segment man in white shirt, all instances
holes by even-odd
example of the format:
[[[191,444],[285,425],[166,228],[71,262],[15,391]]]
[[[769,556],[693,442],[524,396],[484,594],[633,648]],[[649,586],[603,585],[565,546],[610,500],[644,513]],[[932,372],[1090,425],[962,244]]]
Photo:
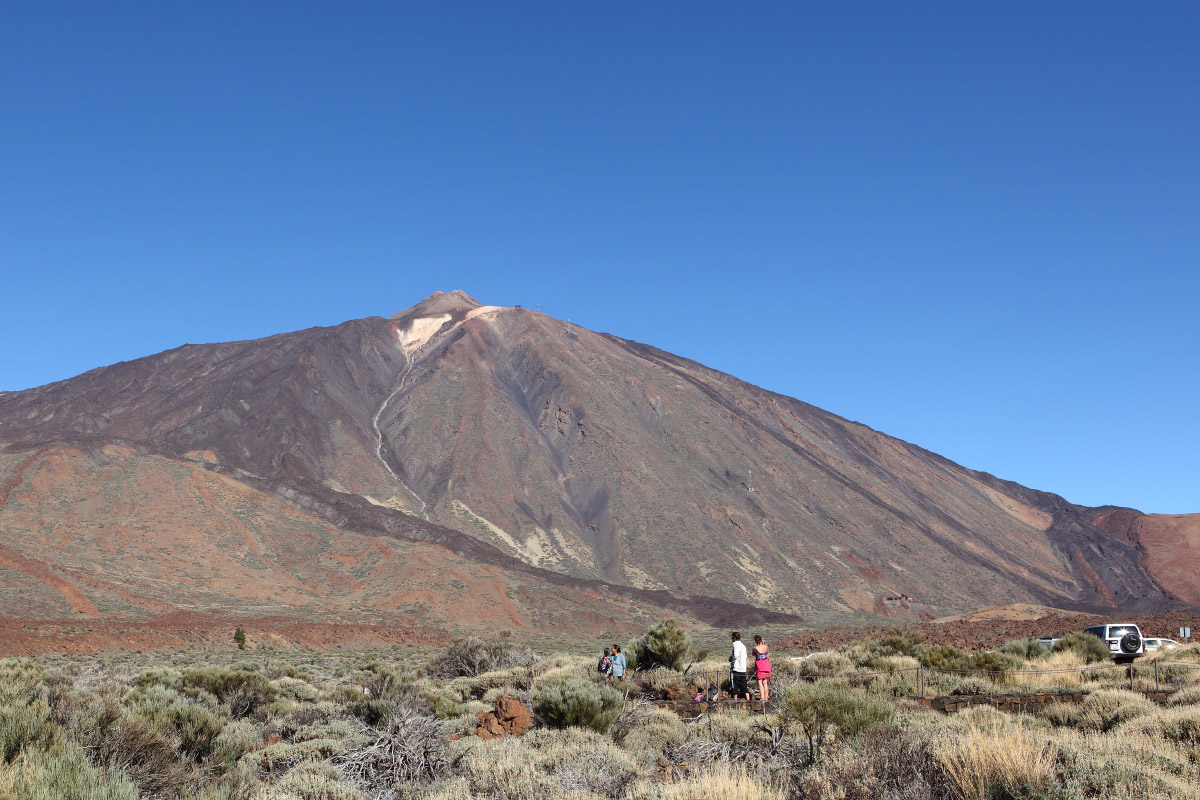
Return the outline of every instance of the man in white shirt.
[[[745,646],[741,641],[740,632],[734,631],[731,636],[732,640],[732,653],[730,657],[731,671],[731,693],[734,700],[738,699],[744,694],[746,701],[751,699],[748,687],[746,667],[747,661],[747,651]]]

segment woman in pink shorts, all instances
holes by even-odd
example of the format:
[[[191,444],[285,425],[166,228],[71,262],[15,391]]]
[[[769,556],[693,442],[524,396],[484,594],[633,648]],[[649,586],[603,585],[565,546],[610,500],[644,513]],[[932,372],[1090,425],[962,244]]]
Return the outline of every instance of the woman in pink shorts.
[[[769,698],[769,682],[771,675],[771,666],[768,655],[768,647],[759,635],[754,635],[753,639],[755,643],[753,650],[755,662],[756,676],[759,688],[761,702],[766,703]]]

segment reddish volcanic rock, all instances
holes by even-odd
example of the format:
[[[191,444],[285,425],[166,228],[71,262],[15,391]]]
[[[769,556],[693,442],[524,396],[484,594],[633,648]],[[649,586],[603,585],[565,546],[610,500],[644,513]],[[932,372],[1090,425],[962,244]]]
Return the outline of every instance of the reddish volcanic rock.
[[[516,699],[502,696],[496,699],[493,711],[477,713],[477,726],[473,734],[485,740],[512,735],[524,735],[532,726],[533,721],[530,711]]]

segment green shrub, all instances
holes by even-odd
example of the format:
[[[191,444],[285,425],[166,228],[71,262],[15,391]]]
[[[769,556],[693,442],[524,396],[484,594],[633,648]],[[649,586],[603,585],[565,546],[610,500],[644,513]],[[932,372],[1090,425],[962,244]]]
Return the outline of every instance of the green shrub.
[[[278,743],[267,746],[248,755],[245,760],[261,775],[281,775],[298,764],[322,761],[335,757],[343,752],[345,745],[342,741],[330,739],[316,739],[298,743]]]
[[[29,749],[23,752],[5,775],[0,767],[0,795],[7,800],[139,800],[140,795],[137,786],[118,774],[107,774],[91,764],[78,747],[58,743],[48,751]]]
[[[663,619],[627,647],[627,660],[629,669],[645,670],[660,667],[677,670],[681,667],[691,646],[690,638],[685,630],[679,626],[671,619]]]
[[[152,668],[141,672],[132,679],[132,683],[136,688],[147,689],[154,686],[158,686],[177,691],[184,687],[184,676],[181,671],[170,668]]]
[[[92,745],[88,752],[94,764],[112,770],[119,770],[135,783],[142,794],[151,796],[176,795],[184,789],[192,772],[192,762],[179,757],[179,739],[162,731],[149,721],[138,716],[125,713],[116,705],[110,705],[100,717]]]
[[[619,737],[615,736],[621,747],[639,759],[644,759],[651,768],[667,766],[666,751],[670,748],[680,745],[687,739],[688,733],[687,727],[676,713],[665,709],[646,709],[635,713],[622,728]]]
[[[620,713],[623,705],[622,695],[610,686],[599,684],[579,676],[573,675],[554,680],[545,685],[535,696],[534,704],[535,712],[544,723],[553,728],[583,727],[605,734]]]
[[[332,765],[323,763],[305,763],[288,772],[276,785],[256,796],[256,800],[362,800],[363,795],[357,791],[343,785],[336,770]]]
[[[916,658],[926,668],[949,671],[993,673],[1005,673],[1022,668],[1024,664],[1020,659],[1008,654],[997,652],[968,652],[951,645],[922,645],[917,650]]]
[[[226,724],[212,743],[212,752],[207,762],[216,772],[223,773],[229,769],[245,755],[262,746],[264,742],[261,728],[256,724],[248,720],[240,720]]]
[[[54,738],[54,728],[48,721],[50,710],[48,704],[41,700],[31,703],[11,703],[0,707],[0,763],[11,763],[24,748],[46,748]]]
[[[977,677],[969,676],[958,682],[956,686],[950,691],[950,695],[955,696],[983,696],[997,694],[999,690],[994,683],[985,679]]]
[[[466,785],[450,783],[445,791],[432,796],[440,800],[457,800],[469,797],[510,800],[540,799],[551,800],[618,798],[649,800],[653,795],[629,792],[630,785],[637,774],[637,765],[629,754],[614,745],[609,738],[590,730],[576,727],[560,730],[536,729],[521,737],[511,737],[477,746],[467,751],[462,770]]]
[[[1062,702],[1055,702],[1047,704],[1038,714],[1038,717],[1048,722],[1055,727],[1064,727],[1072,725],[1078,709],[1071,704]]]
[[[274,679],[274,684],[282,696],[299,701],[315,701],[319,696],[319,691],[308,682],[300,679],[288,677],[282,677]]]
[[[204,690],[215,696],[220,703],[229,706],[231,716],[236,720],[251,715],[278,697],[278,690],[267,678],[255,671],[239,670],[229,670],[218,668],[192,668],[184,671],[183,675],[186,686]]]
[[[1010,640],[1000,647],[999,651],[1028,661],[1044,658],[1050,654],[1050,648],[1035,638],[1031,637],[1024,639]]]
[[[1111,654],[1108,646],[1105,642],[1095,635],[1083,632],[1072,632],[1061,638],[1054,645],[1051,651],[1056,652],[1067,650],[1074,651],[1084,657],[1086,663],[1104,662],[1111,659]]]
[[[922,642],[922,637],[917,631],[907,628],[896,627],[888,630],[873,647],[874,651],[881,656],[915,656],[918,648]]]
[[[785,688],[782,699],[782,715],[786,724],[799,726],[807,739],[810,763],[818,759],[820,744],[826,737],[830,728],[836,728],[842,736],[853,737],[868,727],[882,723],[889,723],[895,718],[895,709],[888,700],[840,683],[821,681],[813,684],[798,684]]]
[[[372,727],[381,727],[399,709],[400,703],[396,700],[391,698],[381,699],[368,696],[360,696],[355,700],[345,705],[346,712],[359,719],[366,724]]]
[[[170,691],[153,686],[143,691],[131,693],[124,698],[124,704],[130,711],[151,723],[162,733],[176,737],[179,741],[179,751],[181,755],[199,761],[207,757],[211,751],[213,742],[221,731],[225,721],[223,717],[206,707]]]
[[[817,652],[800,661],[782,660],[774,670],[782,675],[795,675],[807,678],[833,677],[846,674],[854,671],[854,663],[845,655],[835,652]]]

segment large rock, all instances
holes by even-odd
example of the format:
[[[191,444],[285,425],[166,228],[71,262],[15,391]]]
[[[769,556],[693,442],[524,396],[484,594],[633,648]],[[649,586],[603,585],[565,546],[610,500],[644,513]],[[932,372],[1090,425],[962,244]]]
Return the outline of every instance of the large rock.
[[[509,735],[522,735],[532,727],[532,713],[515,698],[501,696],[495,700],[494,710],[477,714],[477,724],[474,734],[484,740],[488,740]]]

